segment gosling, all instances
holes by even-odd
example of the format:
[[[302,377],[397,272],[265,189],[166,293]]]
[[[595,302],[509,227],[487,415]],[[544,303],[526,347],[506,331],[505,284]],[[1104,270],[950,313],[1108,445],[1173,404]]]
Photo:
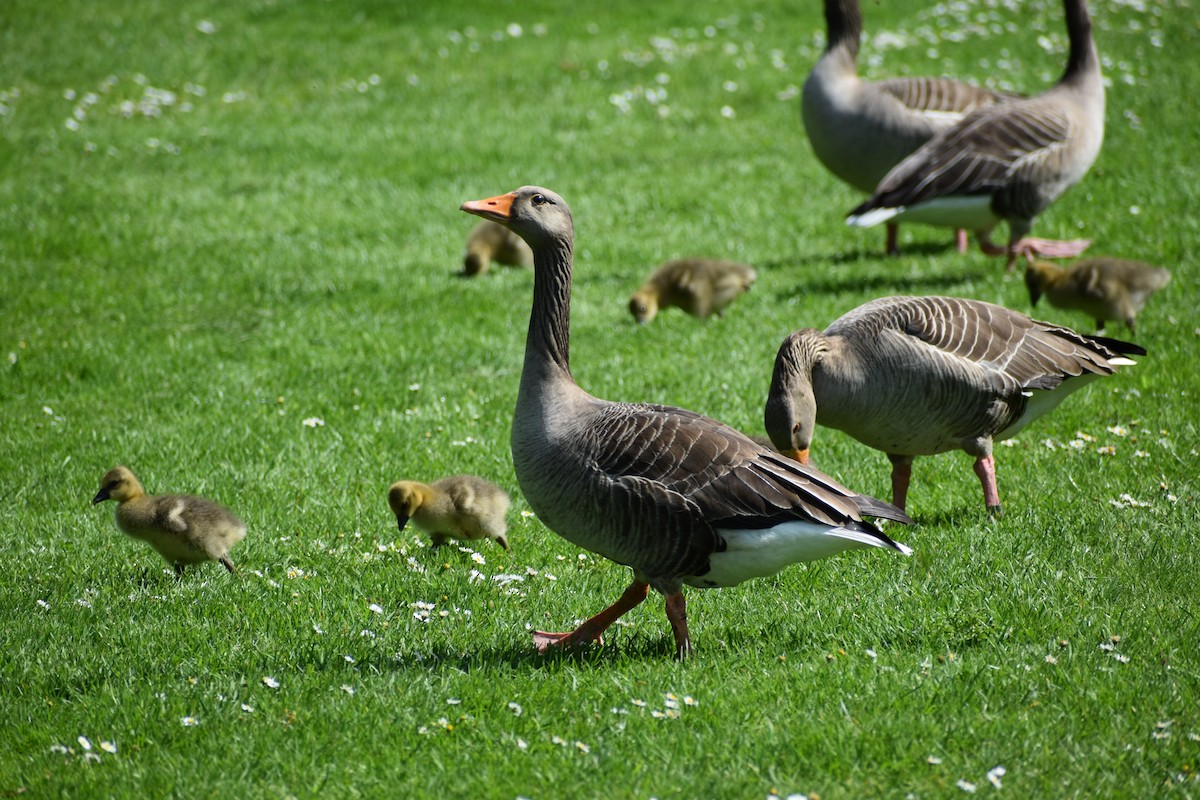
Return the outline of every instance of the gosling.
[[[182,577],[185,566],[216,559],[232,574],[237,570],[227,554],[246,534],[246,524],[225,507],[206,499],[188,495],[146,495],[142,485],[131,470],[123,466],[116,466],[102,477],[99,490],[91,502],[95,505],[110,499],[117,501],[115,517],[118,528],[127,535],[147,542],[173,567],[177,577]]]
[[[400,481],[393,484],[388,491],[388,504],[396,516],[399,530],[403,531],[410,518],[430,536],[434,547],[440,546],[450,539],[461,540],[492,539],[507,551],[510,547],[506,535],[506,516],[510,506],[510,498],[501,488],[490,482],[472,475],[455,475],[428,484],[412,481]]]
[[[661,308],[676,306],[691,315],[703,319],[715,314],[723,317],[724,310],[741,294],[750,289],[756,278],[753,268],[745,264],[709,259],[691,258],[667,262],[658,268],[629,299],[629,311],[639,324],[649,323]]]
[[[1135,319],[1151,294],[1167,285],[1172,275],[1167,269],[1136,261],[1105,257],[1082,260],[1066,270],[1041,261],[1030,262],[1025,274],[1025,282],[1030,294],[1031,305],[1035,307],[1043,292],[1053,306],[1063,309],[1084,311],[1094,317],[1098,329],[1103,329],[1106,320],[1112,319],[1124,322],[1131,334],[1135,332]]]
[[[502,225],[489,220],[483,220],[470,231],[467,240],[463,274],[467,276],[476,276],[486,273],[491,261],[510,266],[530,268],[533,264],[533,252],[525,241]]]

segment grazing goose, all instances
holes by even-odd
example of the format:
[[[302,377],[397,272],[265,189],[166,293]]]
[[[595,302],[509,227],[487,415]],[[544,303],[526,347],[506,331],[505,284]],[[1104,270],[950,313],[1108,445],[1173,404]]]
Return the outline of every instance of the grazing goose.
[[[690,258],[667,262],[658,268],[629,299],[629,310],[639,324],[653,320],[660,308],[675,306],[693,316],[703,319],[714,313],[718,316],[742,293],[750,289],[756,278],[754,269],[746,264],[710,259]]]
[[[960,449],[975,457],[974,469],[981,482],[988,511],[1001,514],[992,449],[993,441],[1013,437],[1028,423],[1051,410],[1069,394],[1094,379],[1134,363],[1122,355],[1146,353],[1140,346],[1111,339],[1081,335],[1067,328],[1036,321],[1012,310],[980,301],[943,297],[887,297],[867,303],[839,318],[823,332],[808,328],[789,334],[778,351],[764,415],[766,430],[776,446],[806,464],[815,423],[841,430],[867,445],[886,453],[892,464],[892,502],[905,509],[913,457]]]
[[[856,64],[864,25],[858,0],[823,0],[827,31],[827,47],[805,82],[802,97],[802,115],[806,134],[819,161],[840,180],[870,195],[888,171],[940,131],[958,122],[967,113],[1014,96],[943,78],[900,78],[873,82],[860,79]],[[887,253],[898,253],[896,223],[887,223]],[[959,250],[966,252],[966,232],[957,235]]]
[[[520,238],[503,226],[487,220],[482,220],[472,228],[468,236],[464,258],[464,274],[468,276],[482,275],[487,272],[490,262],[494,261],[501,264],[527,268],[532,266],[532,253],[528,245]]]
[[[644,601],[651,587],[666,596],[666,613],[674,633],[677,658],[691,653],[682,584],[703,588],[735,585],[749,578],[769,575],[794,562],[822,558],[850,548],[879,547],[911,552],[862,520],[863,515],[911,522],[903,513],[886,503],[851,491],[819,472],[762,447],[734,429],[690,411],[659,405],[608,402],[591,396],[575,383],[569,368],[569,323],[573,254],[573,221],[564,199],[544,188],[527,186],[505,195],[464,203],[461,210],[503,223],[527,240],[535,253],[533,302],[512,433],[512,452],[516,477],[531,508],[547,527],[577,545],[634,569],[634,580],[618,601],[569,633],[534,633],[537,651],[595,641],[623,613]]]
[[[1035,217],[1084,176],[1098,155],[1103,138],[1105,97],[1097,52],[1091,34],[1091,24],[1085,0],[1064,0],[1070,51],[1065,73],[1057,84],[1039,96],[994,105],[971,112],[956,125],[940,133],[891,170],[877,186],[872,197],[849,213],[848,224],[864,227],[891,220],[910,220],[975,229],[986,254],[1007,254],[1010,270],[1017,255],[1061,257],[1077,256],[1090,242],[1080,240],[1065,242],[1026,238]],[[1007,248],[996,247],[987,236],[1001,219],[1008,221],[1010,235]]]
[[[148,496],[132,471],[123,466],[116,466],[102,477],[99,490],[92,502],[97,504],[110,499],[117,500],[115,519],[120,530],[130,536],[147,542],[169,563],[173,564],[176,576],[182,576],[185,566],[211,560],[219,561],[231,574],[236,568],[227,553],[246,536],[245,523],[223,506],[203,498],[187,495],[170,495]]]
[[[438,480],[428,484],[411,481],[398,481],[389,488],[388,503],[397,518],[399,530],[403,531],[410,518],[423,530],[429,534],[434,547],[442,545],[449,539],[462,540],[492,539],[507,551],[510,547],[506,535],[506,517],[510,504],[509,497],[501,488],[490,482],[472,475],[457,475]]]
[[[1031,304],[1035,306],[1044,292],[1050,303],[1058,308],[1080,310],[1094,317],[1098,329],[1103,329],[1106,320],[1113,319],[1123,321],[1132,335],[1135,329],[1135,319],[1151,294],[1167,285],[1172,275],[1167,269],[1136,261],[1105,257],[1100,257],[1079,262],[1064,270],[1045,262],[1032,262],[1026,267],[1025,280],[1030,296]]]

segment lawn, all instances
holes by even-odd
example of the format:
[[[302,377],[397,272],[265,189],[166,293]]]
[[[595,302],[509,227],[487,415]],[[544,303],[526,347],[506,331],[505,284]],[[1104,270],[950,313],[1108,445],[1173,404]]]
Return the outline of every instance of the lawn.
[[[908,509],[918,525],[891,531],[916,554],[851,553],[727,590],[688,594],[695,658],[677,664],[660,597],[629,614],[601,646],[572,655],[536,656],[531,628],[565,629],[618,597],[629,571],[571,546],[531,516],[514,479],[508,446],[533,275],[502,267],[474,280],[457,276],[470,219],[458,205],[536,182],[565,196],[577,221],[572,363],[577,382],[599,397],[684,405],[757,435],[775,351],[783,337],[886,294],[950,294],[1031,310],[1021,277],[981,253],[956,254],[948,230],[903,226],[900,257],[882,256],[883,230],[850,230],[841,219],[862,197],[827,174],[812,157],[800,122],[798,92],[825,39],[818,0],[569,4],[544,2],[59,2],[5,0],[0,15],[0,456],[6,500],[0,526],[0,795],[41,797],[218,797],[751,798],[1200,796],[1200,538],[1196,521],[1198,350],[1195,253],[1200,249],[1196,119],[1183,88],[1200,82],[1198,13],[1191,0],[1095,1],[1092,15],[1109,85],[1105,147],[1088,176],[1036,221],[1034,235],[1095,240],[1091,251],[1167,265],[1175,278],[1138,319],[1139,364],[1083,390],[996,453],[1005,517],[990,520],[964,454],[917,459]],[[1031,94],[1055,81],[1066,59],[1061,6],[1051,0],[867,5],[861,70],[869,77],[941,73]],[[111,505],[90,506],[100,475],[118,462],[132,467],[150,491],[198,493],[228,505],[249,523],[234,576],[210,562],[176,580],[157,554],[116,531]],[[484,475],[511,492],[510,554],[494,546],[432,548],[413,527],[399,533],[385,501],[389,483],[462,472]],[[689,254],[753,263],[759,282],[722,317],[703,324],[673,309],[636,327],[624,302],[655,264]],[[818,430],[813,462],[855,490],[888,496],[888,460],[834,431]],[[1091,332],[1091,319],[1043,305],[1034,314]]]

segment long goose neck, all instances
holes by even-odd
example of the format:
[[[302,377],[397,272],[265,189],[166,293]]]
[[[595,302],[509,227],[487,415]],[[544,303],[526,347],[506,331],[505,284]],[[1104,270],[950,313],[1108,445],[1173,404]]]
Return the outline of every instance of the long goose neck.
[[[827,30],[827,38],[826,53],[843,48],[852,59],[856,58],[859,50],[863,27],[863,22],[858,0],[825,0],[824,7]]]
[[[548,378],[558,374],[570,379],[569,356],[569,324],[573,243],[566,239],[557,239],[534,250],[534,295],[526,344],[524,375],[539,378]]]
[[[1099,59],[1092,35],[1092,25],[1087,6],[1086,0],[1064,0],[1064,5],[1069,43],[1069,53],[1067,65],[1061,82],[1072,82],[1099,74]]]

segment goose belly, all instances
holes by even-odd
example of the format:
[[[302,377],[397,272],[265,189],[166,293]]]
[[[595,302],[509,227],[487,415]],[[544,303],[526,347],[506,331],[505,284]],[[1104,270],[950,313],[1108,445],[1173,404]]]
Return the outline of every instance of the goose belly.
[[[952,196],[938,198],[906,207],[894,219],[899,220],[972,230],[989,230],[996,225],[999,219],[991,208],[991,194],[984,195]]]
[[[1087,374],[1067,379],[1053,390],[1034,390],[1028,400],[1023,413],[1015,422],[994,436],[997,441],[1014,437],[1029,423],[1053,410],[1070,394],[1102,376],[1095,374]]]
[[[851,529],[797,521],[790,521],[768,529],[752,530],[718,530],[726,543],[726,550],[710,555],[710,571],[701,576],[688,576],[683,578],[684,583],[697,588],[731,587],[750,579],[772,575],[793,563],[822,559],[846,550],[870,547],[887,547],[884,542],[868,533]]]

